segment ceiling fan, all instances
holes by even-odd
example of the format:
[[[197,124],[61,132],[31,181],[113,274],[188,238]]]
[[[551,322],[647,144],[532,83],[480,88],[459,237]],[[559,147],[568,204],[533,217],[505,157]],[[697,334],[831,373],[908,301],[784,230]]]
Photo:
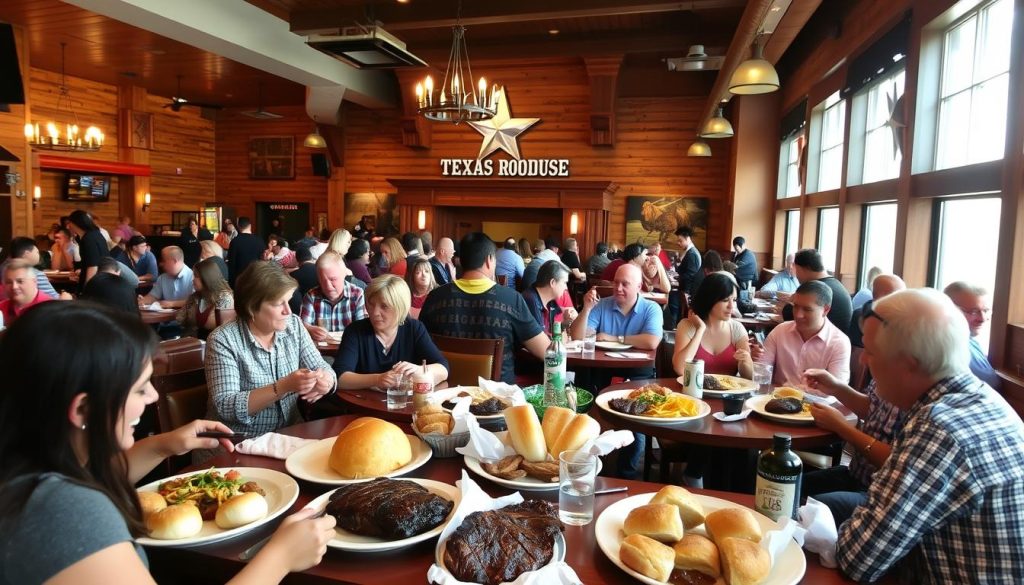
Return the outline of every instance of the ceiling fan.
[[[217,110],[223,109],[223,105],[217,104],[207,103],[189,100],[185,98],[181,97],[181,85],[182,75],[177,75],[177,90],[175,96],[171,98],[170,102],[161,107],[168,108],[175,112],[179,112],[183,106],[192,106],[201,108],[205,108]]]
[[[669,71],[695,71],[716,70],[720,69],[724,61],[724,56],[715,56],[709,55],[704,52],[704,45],[691,45],[686,57],[670,58],[664,60],[667,65]]]

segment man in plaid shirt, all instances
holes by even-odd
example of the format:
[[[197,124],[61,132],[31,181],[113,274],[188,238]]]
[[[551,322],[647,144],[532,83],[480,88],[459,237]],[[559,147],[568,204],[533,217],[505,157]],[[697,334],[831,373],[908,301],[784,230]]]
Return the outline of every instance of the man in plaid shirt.
[[[367,317],[362,289],[345,280],[351,274],[340,254],[328,250],[319,257],[316,263],[317,275],[320,286],[309,290],[303,298],[300,314],[301,319],[314,341],[328,341],[328,332],[342,332],[350,323]]]
[[[977,583],[1020,583],[1024,572],[1024,423],[1003,398],[969,372],[968,327],[965,318],[946,296],[930,288],[902,291],[880,300],[864,317],[865,360],[877,383],[878,396],[899,408],[905,415],[904,427],[896,435],[891,455],[875,475],[865,501],[839,529],[836,557],[843,572],[859,581],[876,581],[899,561],[901,575],[907,582],[952,584]]]

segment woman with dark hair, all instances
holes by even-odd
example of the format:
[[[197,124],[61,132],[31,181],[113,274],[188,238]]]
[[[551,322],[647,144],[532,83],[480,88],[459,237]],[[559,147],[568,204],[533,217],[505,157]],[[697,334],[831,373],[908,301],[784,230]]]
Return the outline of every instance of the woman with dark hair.
[[[97,273],[100,259],[110,255],[105,239],[89,214],[82,210],[74,210],[68,218],[68,227],[79,240],[79,250],[81,261],[79,279],[79,286],[82,287]]]
[[[197,437],[199,431],[230,431],[220,423],[198,420],[178,429],[134,442],[133,431],[147,405],[158,397],[150,382],[156,338],[138,318],[89,302],[42,304],[23,316],[0,337],[0,369],[5,376],[0,398],[0,451],[5,459],[0,469],[0,559],[4,559],[0,583],[44,584],[116,582],[153,584],[144,550],[133,539],[145,535],[140,503],[133,486],[166,457],[220,444],[231,451],[230,441]],[[332,517],[312,520],[313,510],[305,510],[287,518],[266,547],[232,582],[239,583],[276,583],[289,571],[302,570],[319,563],[336,522]],[[52,331],[59,331],[76,350],[52,360]]]
[[[234,305],[233,295],[224,276],[214,258],[207,258],[197,263],[193,271],[193,292],[178,312],[176,319],[182,327],[182,335],[206,339],[208,335],[216,326],[215,309],[231,309]]]
[[[527,238],[519,238],[516,249],[517,253],[521,256],[525,264],[529,264],[533,258],[533,254],[531,244]]]
[[[370,243],[366,240],[361,238],[357,238],[351,241],[348,251],[344,256],[346,265],[352,273],[354,277],[367,283],[373,279],[367,267],[370,259]]]
[[[425,256],[417,256],[410,263],[405,276],[405,280],[411,292],[411,299],[410,316],[414,319],[418,319],[419,313],[429,293],[437,287],[430,262]]]
[[[185,256],[185,265],[191,267],[200,260],[201,252],[201,247],[200,242],[214,239],[212,234],[204,227],[200,227],[197,219],[193,217],[188,220],[188,225],[181,235],[179,245]]]
[[[736,282],[726,274],[714,273],[705,277],[691,301],[689,316],[678,323],[676,331],[673,367],[678,374],[682,375],[686,362],[699,358],[705,362],[705,373],[731,375],[739,374],[743,378],[752,379],[753,367],[746,331],[743,325],[731,318],[736,302],[738,290]]]

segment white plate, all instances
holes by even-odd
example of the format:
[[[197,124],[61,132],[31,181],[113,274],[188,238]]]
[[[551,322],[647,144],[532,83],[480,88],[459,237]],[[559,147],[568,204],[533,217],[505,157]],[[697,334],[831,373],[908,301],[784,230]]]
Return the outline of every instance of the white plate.
[[[700,419],[711,413],[711,407],[706,402],[690,397],[686,397],[698,401],[698,412],[696,416],[667,418],[637,415],[632,415],[616,411],[609,406],[609,401],[618,398],[626,398],[635,389],[626,389],[606,392],[602,393],[596,397],[596,403],[598,407],[607,412],[623,418],[657,426],[668,425],[687,422]]]
[[[453,508],[444,521],[434,528],[418,535],[394,541],[387,541],[379,538],[354,534],[339,527],[335,527],[336,535],[327,543],[328,547],[352,551],[375,552],[399,549],[438,536],[451,519],[461,499],[461,491],[454,486],[433,480],[413,478],[406,479],[416,483],[426,488],[431,492],[454,502]],[[326,507],[332,494],[338,490],[332,490],[311,501],[306,507],[321,511]]]
[[[632,345],[610,341],[597,341],[595,344],[596,347],[601,349],[615,351],[630,349],[633,347]]]
[[[136,538],[137,543],[145,546],[162,547],[190,547],[225,540],[248,532],[270,521],[287,511],[295,502],[299,493],[299,486],[293,478],[277,471],[261,468],[235,467],[218,468],[223,473],[233,470],[238,471],[244,481],[255,481],[265,491],[268,508],[268,515],[262,519],[236,528],[226,530],[219,527],[212,521],[205,521],[199,534],[187,538],[172,540],[164,540],[147,537]],[[173,479],[195,475],[202,472],[191,472],[172,476],[141,486],[137,490],[156,492],[160,484]]]
[[[500,419],[504,419],[504,410],[492,415],[474,415],[478,421],[483,422],[495,421]],[[462,386],[458,388],[474,388],[480,390],[480,387],[476,386]],[[446,412],[451,413],[453,409],[443,406],[442,409]],[[459,395],[452,399],[453,400],[465,395]]]
[[[558,482],[545,482],[529,476],[515,480],[509,480],[492,475],[484,470],[480,461],[464,454],[464,463],[467,469],[479,476],[492,482],[512,490],[541,492],[557,490],[559,486]],[[504,444],[509,444],[507,430],[494,433]],[[602,460],[598,458],[596,475],[600,473],[603,467]]]
[[[640,494],[616,502],[604,510],[599,516],[595,524],[595,534],[597,542],[603,553],[615,564],[631,576],[650,585],[664,585],[661,582],[651,579],[625,566],[619,557],[619,551],[624,535],[622,529],[623,522],[630,511],[649,502],[655,494]],[[800,582],[806,570],[806,561],[804,553],[795,541],[790,540],[788,546],[783,550],[768,576],[760,585],[794,585]],[[694,494],[706,513],[724,508],[741,507],[733,502],[699,494]],[[780,529],[778,524],[764,515],[751,511],[764,532]],[[699,527],[685,532],[707,536],[703,524]]]
[[[333,332],[329,331],[327,334],[331,343],[337,344],[341,342],[344,332],[342,331]]]
[[[720,397],[729,394],[755,391],[760,387],[752,381],[734,376],[715,374],[704,374],[705,379],[712,376],[719,379],[727,379],[741,386],[736,389],[722,391],[716,390],[710,390],[705,388],[701,391],[705,395],[713,397]],[[684,385],[684,377],[681,376],[676,379],[680,385]]]
[[[764,405],[773,398],[771,394],[751,397],[745,403],[744,408],[751,409],[762,417],[778,422],[793,424],[814,424],[814,417],[808,413],[792,414],[779,414],[767,412]]]
[[[308,445],[296,451],[285,460],[286,468],[289,473],[297,478],[316,483],[328,485],[344,485],[368,481],[374,477],[359,479],[346,479],[341,476],[328,465],[329,457],[337,437],[332,437]],[[432,451],[428,445],[414,435],[407,435],[412,451],[412,459],[408,464],[382,476],[386,477],[394,477],[406,474],[420,467],[432,457]]]
[[[556,535],[554,542],[552,558],[549,564],[564,561],[566,554],[566,546],[564,534],[560,532]],[[447,540],[439,540],[435,550],[435,563],[450,575],[444,561],[444,554]]]

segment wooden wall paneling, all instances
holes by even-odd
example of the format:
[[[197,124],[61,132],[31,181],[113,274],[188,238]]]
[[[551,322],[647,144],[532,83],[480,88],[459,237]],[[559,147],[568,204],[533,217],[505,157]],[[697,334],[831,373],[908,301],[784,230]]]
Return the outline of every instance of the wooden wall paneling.
[[[591,146],[615,146],[615,104],[619,71],[623,60],[623,54],[613,56],[591,57],[585,57],[584,60],[590,84],[590,97],[591,109],[590,120],[591,138],[590,142]]]
[[[152,203],[145,217],[150,225],[171,224],[171,211],[184,210],[197,210],[206,203],[218,200],[215,187],[218,170],[215,142],[216,123],[204,117],[199,108],[185,107],[178,112],[162,107],[169,99],[161,96],[147,95],[145,109],[153,115],[154,143],[148,154],[151,167],[150,188]]]
[[[400,123],[403,146],[415,149],[430,149],[433,124],[418,114],[418,105],[416,101],[415,90],[416,84],[421,82],[430,73],[439,87],[442,82],[443,75],[439,76],[436,71],[423,68],[400,68],[395,71],[401,88],[402,112]]]
[[[33,169],[31,162],[32,153],[24,137],[24,126],[28,118],[32,100],[28,87],[29,55],[30,51],[25,28],[18,26],[13,26],[14,38],[25,91],[26,105],[10,104],[10,112],[0,112],[0,144],[18,158],[21,162],[5,162],[11,171],[20,174],[21,182],[12,186],[10,197],[0,200],[0,204],[9,206],[11,234],[16,235],[31,235],[41,230],[33,223],[32,202],[33,188],[38,182],[38,169]],[[20,190],[24,197],[17,196]]]
[[[732,150],[731,179],[729,183],[730,214],[726,236],[730,247],[732,237],[742,235],[746,240],[746,244],[755,254],[762,254],[758,259],[760,266],[766,266],[772,255],[773,222],[765,220],[773,215],[776,197],[780,143],[778,138],[779,98],[778,92],[763,95],[741,96],[735,101],[733,115],[736,134],[732,140]]]
[[[910,197],[933,197],[984,192],[999,193],[1002,189],[1003,160],[996,160],[954,168],[915,174],[911,176]]]

